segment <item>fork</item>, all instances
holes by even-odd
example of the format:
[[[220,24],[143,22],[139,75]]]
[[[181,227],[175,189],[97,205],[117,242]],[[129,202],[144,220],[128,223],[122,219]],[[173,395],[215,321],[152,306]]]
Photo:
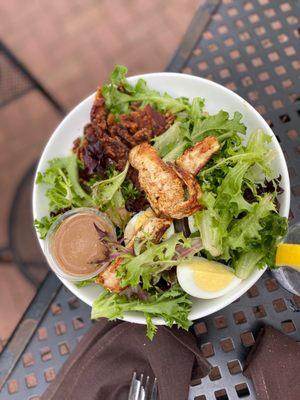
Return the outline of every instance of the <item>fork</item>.
[[[147,376],[145,382],[143,384],[144,376],[142,373],[139,378],[138,380],[137,377],[137,373],[135,372],[134,371],[132,379],[129,393],[128,398],[128,400],[157,400],[157,378],[154,379],[154,381],[152,385],[150,383],[150,378],[151,377]]]

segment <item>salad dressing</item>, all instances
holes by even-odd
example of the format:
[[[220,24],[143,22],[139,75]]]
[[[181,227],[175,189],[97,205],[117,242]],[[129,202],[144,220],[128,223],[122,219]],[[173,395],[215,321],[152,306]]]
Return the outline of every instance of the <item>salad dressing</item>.
[[[95,223],[101,230],[106,232],[108,237],[114,238],[114,233],[111,224],[100,216],[94,213],[78,213],[66,218],[60,225],[53,235],[51,242],[51,250],[52,254],[62,271],[73,276],[78,277],[91,274],[99,268],[98,262],[105,259],[107,255],[107,247],[99,240],[99,236],[94,225]]]

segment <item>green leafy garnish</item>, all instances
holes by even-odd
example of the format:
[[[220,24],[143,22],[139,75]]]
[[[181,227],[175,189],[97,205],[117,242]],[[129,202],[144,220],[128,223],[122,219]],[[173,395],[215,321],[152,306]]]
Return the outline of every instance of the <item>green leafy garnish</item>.
[[[42,184],[46,186],[46,196],[48,200],[49,211],[59,214],[61,210],[77,207],[88,207],[93,205],[93,201],[90,195],[84,191],[79,182],[78,171],[78,163],[75,155],[71,155],[67,157],[54,159],[49,162],[49,166],[43,173],[39,172],[36,179],[36,184]],[[58,218],[54,217],[46,216],[39,220],[35,220],[34,224],[39,233],[40,238],[44,239],[53,222]]]
[[[251,272],[257,268],[261,268],[267,265],[271,268],[275,266],[275,262],[276,246],[286,234],[288,225],[287,218],[281,216],[275,212],[266,212],[264,217],[260,218],[257,224],[257,220],[252,222],[257,225],[258,233],[250,228],[247,235],[243,235],[243,240],[244,244],[242,250],[241,248],[236,251],[233,251],[232,265],[235,269],[236,275],[243,279],[247,278]],[[264,207],[262,204],[260,207]]]
[[[124,183],[129,167],[129,163],[127,163],[123,171],[120,173],[113,168],[109,171],[109,178],[107,179],[96,182],[92,187],[92,197],[95,205],[108,214],[114,224],[122,231],[125,227],[131,215],[125,208],[125,200],[122,193],[122,186]]]
[[[69,157],[54,159],[49,162],[49,166],[44,173],[39,172],[36,181],[37,184],[44,184],[48,186],[46,193],[46,196],[49,201],[49,211],[58,211],[61,209],[72,207],[77,207],[90,206],[92,203],[92,199],[82,188],[79,183],[78,174],[78,169],[76,157],[75,155],[70,155]]]
[[[117,65],[111,75],[111,83],[102,87],[102,94],[105,99],[105,104],[109,111],[115,114],[128,113],[130,109],[129,107],[131,103],[141,103],[142,106],[149,104],[159,111],[164,112],[169,111],[176,113],[185,110],[189,108],[188,99],[182,97],[180,98],[175,98],[166,93],[162,94],[155,90],[148,88],[145,81],[143,79],[139,79],[135,86],[129,84],[126,79],[127,68],[123,66]],[[122,91],[119,89],[121,88],[125,89]]]
[[[91,279],[87,279],[82,281],[75,282],[75,286],[78,288],[82,288],[83,287],[89,286],[95,283],[95,278],[89,278]]]
[[[58,217],[59,216],[52,217],[48,216],[44,216],[39,220],[35,219],[34,221],[34,225],[38,232],[39,236],[41,239],[45,239],[49,230],[51,226],[56,220]]]
[[[182,233],[178,233],[173,235],[167,240],[157,244],[150,243],[147,249],[140,254],[134,256],[126,255],[123,262],[118,269],[118,275],[121,279],[121,283],[122,287],[130,286],[135,287],[142,281],[142,287],[147,290],[151,287],[151,279],[160,275],[165,270],[169,269],[179,263],[175,259],[177,246],[181,246],[187,248],[191,246],[191,239],[184,237]]]
[[[237,132],[243,134],[246,132],[246,126],[241,122],[242,116],[239,112],[235,112],[233,118],[231,119],[228,113],[222,110],[214,115],[208,115],[206,114],[205,118],[197,118],[194,123],[193,131],[191,137],[193,143],[196,143],[203,139],[207,136],[211,135],[218,136],[230,132]]]
[[[92,188],[92,196],[95,204],[101,208],[108,204],[113,198],[117,191],[120,190],[121,186],[125,179],[129,168],[129,163],[127,163],[124,169],[121,173],[117,173],[108,179],[99,181],[94,184]]]
[[[206,209],[200,212],[196,212],[193,216],[195,224],[200,234],[203,244],[204,249],[208,251],[213,257],[221,256],[223,249],[222,245],[223,233],[222,228],[219,223],[218,214],[214,211],[215,197],[210,193],[205,194],[205,195],[205,201]]]
[[[227,112],[221,110],[217,115],[209,115],[203,111],[204,103],[203,98],[195,98],[192,103],[188,112],[184,117],[180,116],[168,130],[161,135],[154,138],[154,146],[165,162],[173,162],[188,148],[202,140],[206,137],[210,135],[216,136],[221,143],[229,139],[235,142],[241,140],[236,138],[239,133],[244,134],[246,131],[246,127],[241,121],[242,115],[236,112],[232,119]]]
[[[176,121],[167,131],[160,135],[154,138],[154,146],[161,158],[166,162],[175,162],[176,158],[180,156],[188,146],[189,140],[189,133],[187,129],[182,122]]]
[[[134,186],[133,182],[127,179],[125,179],[121,186],[121,190],[123,197],[126,203],[127,200],[134,199],[138,198],[141,194],[141,192]]]
[[[192,324],[188,317],[192,303],[187,294],[177,284],[172,287],[167,292],[150,294],[147,300],[143,301],[133,298],[129,299],[125,296],[118,294],[105,291],[101,293],[99,297],[94,302],[92,308],[91,318],[95,319],[103,317],[113,320],[119,318],[123,318],[126,311],[136,311],[144,313],[146,317],[147,327],[147,335],[151,340],[156,330],[151,318],[160,317],[164,319],[167,326],[171,327],[173,324],[177,324],[177,326],[187,330]]]
[[[274,179],[271,163],[274,157],[274,150],[270,149],[269,145],[271,138],[259,130],[250,135],[246,146],[242,146],[237,142],[236,148],[233,141],[231,151],[228,147],[218,155],[214,162],[208,164],[199,174],[200,183],[204,191],[202,202],[205,210],[197,212],[194,216],[195,224],[203,241],[203,245],[209,256],[226,261],[236,269],[236,274],[243,278],[249,276],[255,267],[274,266],[274,256],[277,242],[285,235],[287,227],[287,220],[279,215],[276,210],[275,203],[276,193],[258,196],[256,188],[261,179],[266,177]],[[246,189],[252,191],[254,201],[248,202],[244,194]],[[269,221],[269,225],[266,229],[265,220]],[[268,246],[263,245],[267,242]]]
[[[260,198],[258,202],[253,204],[252,209],[242,218],[235,221],[232,226],[229,232],[229,235],[226,241],[229,248],[233,250],[238,249],[243,249],[246,247],[248,240],[260,239],[260,232],[262,228],[260,221],[265,217],[270,214],[271,211],[275,211],[275,206],[273,202],[273,197],[270,193]]]

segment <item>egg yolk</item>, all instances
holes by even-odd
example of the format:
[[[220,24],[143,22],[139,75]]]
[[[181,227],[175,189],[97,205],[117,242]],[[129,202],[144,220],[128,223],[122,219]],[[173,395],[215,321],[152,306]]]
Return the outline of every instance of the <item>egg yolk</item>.
[[[218,291],[223,289],[228,286],[233,279],[235,275],[231,272],[226,269],[221,265],[217,263],[208,261],[206,262],[195,262],[191,264],[191,268],[193,271],[193,275],[195,283],[200,289],[210,292]]]
[[[148,209],[139,216],[138,217],[135,224],[135,230],[139,230],[148,219],[154,216],[154,214],[152,210],[150,209]]]

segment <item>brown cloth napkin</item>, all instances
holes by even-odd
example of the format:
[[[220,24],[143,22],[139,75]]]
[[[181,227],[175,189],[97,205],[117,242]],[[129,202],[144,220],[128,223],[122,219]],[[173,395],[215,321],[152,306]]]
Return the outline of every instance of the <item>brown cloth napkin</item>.
[[[57,377],[50,385],[41,399],[44,400],[127,400],[132,376],[134,371],[148,375],[152,378],[157,377],[158,383],[159,400],[184,400],[188,398],[189,387],[191,380],[202,378],[210,372],[210,365],[202,355],[200,350],[197,346],[195,338],[192,333],[176,328],[169,329],[163,326],[159,326],[153,342],[146,338],[146,326],[121,322],[110,322],[106,320],[99,320],[83,338],[63,367]]]
[[[244,371],[245,376],[252,379],[256,390],[257,400],[300,400],[300,344],[296,342],[286,335],[270,326],[265,326],[259,333],[255,344],[251,350],[246,360]]]

